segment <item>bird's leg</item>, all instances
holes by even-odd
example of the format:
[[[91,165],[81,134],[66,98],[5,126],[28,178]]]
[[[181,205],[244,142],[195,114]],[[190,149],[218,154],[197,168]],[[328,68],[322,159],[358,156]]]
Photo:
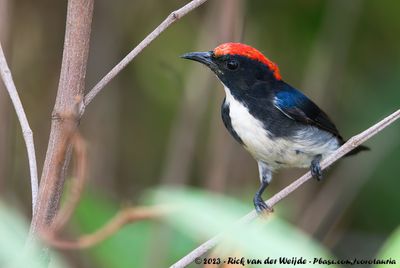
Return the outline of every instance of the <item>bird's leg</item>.
[[[319,181],[322,179],[322,171],[320,166],[320,162],[322,158],[323,157],[319,154],[320,155],[316,155],[314,159],[311,162],[310,170],[313,177]]]
[[[272,177],[272,173],[268,166],[264,163],[260,161],[258,163],[260,180],[261,184],[254,197],[253,200],[255,208],[258,214],[260,214],[264,212],[271,212],[272,208],[267,205],[262,198],[262,194],[270,182]]]

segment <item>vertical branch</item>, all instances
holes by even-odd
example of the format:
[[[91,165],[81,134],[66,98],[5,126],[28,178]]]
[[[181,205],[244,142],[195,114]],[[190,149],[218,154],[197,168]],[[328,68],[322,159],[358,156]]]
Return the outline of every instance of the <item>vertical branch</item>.
[[[7,91],[1,82],[0,85],[0,126],[1,124],[0,133],[0,195],[3,196],[6,191],[7,184],[6,183],[9,171],[10,161],[9,161],[11,154],[10,146],[11,140],[11,134],[14,130],[13,126],[11,129],[10,119],[11,105],[8,105],[8,101]],[[6,48],[9,40],[9,23],[11,19],[11,3],[7,0],[0,0],[0,39],[4,47]]]
[[[37,206],[31,225],[31,233],[34,234],[39,230],[49,226],[57,212],[63,188],[65,175],[65,170],[68,165],[68,154],[70,146],[63,146],[69,143],[71,123],[64,120],[66,115],[70,115],[72,110],[77,116],[79,108],[75,106],[78,99],[80,107],[82,105],[87,62],[93,9],[93,0],[69,0],[67,10],[66,30],[62,63],[59,83],[56,100],[52,115],[52,120],[49,141],[42,174]],[[78,116],[68,119],[72,121],[73,127],[78,126]]]
[[[8,92],[13,104],[19,120],[22,130],[24,139],[26,146],[28,157],[30,173],[31,180],[32,202],[32,210],[34,214],[36,204],[38,189],[38,182],[37,167],[35,149],[32,131],[30,127],[25,113],[15,85],[13,81],[11,73],[6,61],[3,51],[1,43],[0,44],[0,75]]]

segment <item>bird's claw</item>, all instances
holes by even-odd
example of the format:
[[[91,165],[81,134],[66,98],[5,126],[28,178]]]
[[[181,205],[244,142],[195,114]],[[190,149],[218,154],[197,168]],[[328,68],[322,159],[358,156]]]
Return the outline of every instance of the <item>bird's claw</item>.
[[[254,204],[257,214],[259,215],[268,214],[273,212],[273,208],[267,205],[264,201],[260,196],[255,196],[253,202],[254,200]]]
[[[313,177],[319,181],[323,180],[322,179],[322,171],[320,165],[320,157],[319,157],[315,159],[311,162],[311,165],[310,170]]]

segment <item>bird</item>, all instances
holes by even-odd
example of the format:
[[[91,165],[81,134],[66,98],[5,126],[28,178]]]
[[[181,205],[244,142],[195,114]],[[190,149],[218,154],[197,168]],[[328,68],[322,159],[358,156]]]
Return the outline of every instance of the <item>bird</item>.
[[[180,57],[201,63],[213,71],[224,87],[225,97],[221,106],[221,114],[224,125],[233,138],[245,148],[257,162],[258,166],[260,185],[253,198],[254,206],[258,214],[273,211],[262,199],[263,193],[271,181],[273,173],[283,168],[309,168],[313,177],[318,180],[322,180],[321,162],[345,143],[337,128],[325,112],[320,109],[313,101],[300,91],[287,83],[283,80],[277,65],[266,57],[258,50],[246,44],[229,42],[221,44],[211,51],[186,53]],[[352,155],[370,148],[360,145],[347,154]]]

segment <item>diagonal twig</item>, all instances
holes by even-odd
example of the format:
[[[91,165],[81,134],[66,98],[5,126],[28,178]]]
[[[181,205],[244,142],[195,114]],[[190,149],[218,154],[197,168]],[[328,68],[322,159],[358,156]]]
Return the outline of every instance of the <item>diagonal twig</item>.
[[[80,116],[82,116],[85,108],[104,87],[122,70],[146,47],[164,31],[172,24],[181,18],[207,1],[208,0],[194,0],[177,10],[170,13],[170,15],[156,28],[144,39],[126,56],[114,67],[94,86],[84,98],[84,105],[81,106]]]
[[[369,139],[400,118],[400,109],[397,110],[366,130],[354,136],[322,162],[321,163],[321,168],[324,169],[332,164],[349,152]],[[182,258],[170,267],[174,267],[172,268],[184,267],[193,262],[196,258],[201,256],[217,245],[225,233],[225,232],[216,236],[205,242]],[[266,201],[266,203],[269,207],[273,207],[277,203],[294,191],[308,180],[312,178],[310,170],[309,171]],[[253,210],[238,221],[235,225],[245,224],[257,218],[257,213]]]
[[[30,173],[31,184],[32,200],[32,213],[35,213],[36,202],[38,193],[38,181],[37,166],[33,134],[28,122],[25,112],[18,94],[18,92],[12,78],[12,75],[5,58],[1,43],[0,44],[0,75],[11,99],[17,115],[19,122],[21,126],[24,139],[27,151]]]

